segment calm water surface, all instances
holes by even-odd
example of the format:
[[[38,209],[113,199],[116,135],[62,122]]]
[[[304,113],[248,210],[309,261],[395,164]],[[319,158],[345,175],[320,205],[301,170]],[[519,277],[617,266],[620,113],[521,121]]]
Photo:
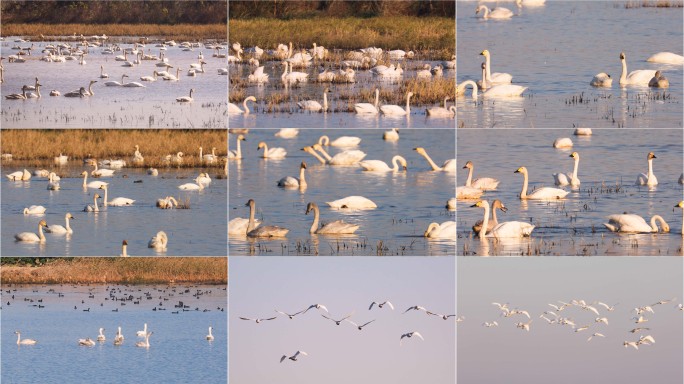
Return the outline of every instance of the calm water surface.
[[[15,286],[2,285],[2,383],[86,383],[95,380],[104,383],[162,382],[225,383],[227,379],[227,293],[225,285],[203,286],[70,286],[66,285],[44,286],[33,285]],[[100,326],[105,328],[106,341],[92,347],[78,346],[78,340],[88,338],[96,340]],[[135,347],[135,343],[144,339],[136,337],[136,332],[143,329],[144,322],[153,333],[149,340],[150,348]],[[21,337],[37,340],[37,345],[17,346],[15,330],[21,330]],[[123,345],[114,347],[113,342],[118,326],[125,338]],[[205,339],[209,325],[213,327],[214,342]],[[180,301],[190,307],[186,312],[173,307]],[[124,302],[112,299],[121,299],[130,295],[135,299]],[[147,291],[153,299],[146,300]],[[132,303],[136,300],[140,301],[139,306]]]
[[[621,255],[681,255],[684,238],[681,234],[682,222],[682,210],[674,207],[683,197],[683,186],[677,182],[683,170],[683,133],[681,129],[635,130],[594,130],[594,135],[587,137],[572,136],[573,130],[549,130],[533,129],[495,130],[458,130],[458,185],[464,185],[468,174],[462,167],[469,160],[475,163],[474,177],[492,177],[501,181],[497,190],[486,192],[482,198],[490,202],[499,198],[508,209],[508,213],[498,212],[498,221],[525,221],[536,225],[530,239],[495,242],[490,238],[488,247],[472,234],[471,226],[483,217],[484,209],[470,207],[476,200],[460,200],[457,205],[459,254],[478,254]],[[574,161],[569,156],[573,150],[580,154],[578,174],[581,184],[580,189],[562,188],[571,192],[565,200],[553,202],[534,201],[520,202],[519,195],[522,189],[523,175],[514,173],[519,166],[526,166],[529,173],[529,190],[540,187],[555,187],[552,173],[573,171]],[[670,225],[671,233],[629,235],[613,233],[603,226],[607,216],[625,212],[636,214],[649,220],[654,215],[661,215]],[[656,154],[652,167],[660,183],[654,188],[634,185],[638,174],[647,172],[647,154],[652,151]],[[571,150],[554,149],[552,145],[555,138],[570,137],[575,145]]]
[[[457,2],[458,82],[481,79],[481,64],[485,57],[478,54],[487,48],[491,54],[491,72],[503,72],[513,74],[513,84],[528,87],[523,97],[491,100],[479,98],[477,102],[462,97],[457,100],[458,122],[465,127],[568,127],[577,126],[600,127],[682,127],[683,74],[681,66],[645,62],[647,58],[658,52],[665,51],[682,55],[683,17],[681,8],[625,8],[626,1],[547,1],[543,7],[523,7],[520,15],[508,20],[484,20],[475,17],[476,2]],[[619,55],[623,50],[626,54],[628,71],[643,69],[662,70],[670,83],[663,100],[663,92],[645,87],[629,86],[622,88],[618,85],[622,69]],[[592,77],[601,72],[608,73],[614,79],[612,88],[596,88],[589,85]],[[515,3],[503,2],[499,5],[518,13]],[[495,3],[489,2],[488,7],[494,7]]]
[[[77,176],[83,169],[80,165],[60,168],[58,174],[70,176],[60,181],[61,191],[47,191],[47,179],[34,177],[27,182],[2,181],[2,254],[6,256],[116,256],[121,254],[121,242],[126,238],[130,255],[157,255],[154,249],[147,248],[148,241],[160,230],[165,231],[169,238],[168,251],[161,255],[178,256],[213,256],[226,254],[226,216],[227,188],[225,179],[216,179],[216,170],[208,170],[213,181],[210,186],[202,191],[182,191],[177,188],[180,184],[190,183],[203,169],[159,169],[160,173],[157,177],[147,175],[145,169],[125,168],[115,173],[115,177],[98,179],[109,183],[109,201],[119,196],[136,200],[132,206],[120,207],[110,207],[97,213],[82,211],[87,204],[92,205],[95,192],[104,197],[104,190],[82,188],[83,178]],[[68,211],[76,218],[69,223],[75,232],[70,236],[47,234],[45,244],[14,242],[14,234],[21,232],[37,232],[39,221],[45,219],[47,223],[65,226],[65,215]],[[190,200],[190,209],[160,209],[155,206],[157,199],[166,196]],[[47,208],[46,215],[22,215],[23,208],[32,205],[41,205]],[[14,162],[3,167],[3,174],[25,169],[25,164]],[[103,199],[97,199],[100,207]],[[139,180],[143,183],[133,183]]]
[[[383,141],[383,130],[326,130],[304,129],[293,139],[281,139],[273,136],[277,130],[251,130],[242,143],[243,160],[229,162],[229,218],[249,216],[249,209],[244,205],[250,198],[256,200],[257,218],[270,225],[276,225],[290,229],[286,239],[270,240],[255,240],[237,236],[229,236],[229,254],[294,255],[300,254],[341,255],[374,255],[378,254],[419,255],[454,255],[454,240],[426,239],[423,234],[430,222],[454,221],[454,212],[445,210],[446,201],[454,196],[454,173],[432,171],[426,160],[411,149],[420,146],[424,147],[433,160],[440,165],[445,161],[455,157],[455,130],[400,130],[400,141],[394,143]],[[389,162],[395,154],[403,156],[408,162],[408,172],[391,172],[380,174],[362,171],[358,166],[329,166],[321,164],[312,156],[299,149],[316,143],[321,135],[327,135],[333,140],[340,136],[356,136],[362,139],[358,149],[367,153],[365,159]],[[313,221],[312,214],[304,215],[308,202],[316,202],[321,210],[321,221],[343,220],[360,226],[355,235],[337,236],[309,235],[309,229]],[[331,209],[324,202],[360,194],[378,204],[378,209],[348,211]],[[307,162],[306,179],[309,187],[302,194],[298,189],[288,190],[277,187],[277,181],[286,176],[299,176],[299,165],[303,160]],[[266,160],[258,157],[263,152],[255,150],[259,141],[286,149],[288,154],[284,160]],[[236,135],[229,135],[230,148],[234,148]],[[337,147],[328,147],[331,155],[342,150]]]
[[[141,127],[160,128],[218,128],[225,127],[227,76],[219,75],[217,69],[226,67],[226,59],[212,58],[212,51],[205,48],[196,48],[192,51],[184,51],[178,47],[170,47],[164,51],[169,63],[175,67],[168,71],[175,76],[177,68],[181,68],[177,81],[165,81],[160,76],[156,82],[141,81],[140,76],[152,76],[153,71],[162,71],[166,68],[155,66],[158,61],[146,60],[133,67],[123,67],[121,61],[115,61],[114,57],[123,53],[101,54],[102,48],[89,48],[90,54],[86,55],[86,65],[79,65],[78,59],[61,63],[40,61],[42,48],[55,42],[36,42],[31,56],[23,63],[4,63],[5,70],[1,93],[3,97],[1,111],[3,128],[99,128],[137,128]],[[22,85],[34,85],[36,76],[40,79],[42,98],[25,100],[5,100],[4,95],[21,92]],[[88,88],[89,80],[97,80],[92,89],[95,95],[88,97],[63,97],[65,93],[84,87]],[[27,47],[32,43],[14,43],[15,37],[7,37],[0,45],[4,57],[17,53],[10,48],[16,45]],[[203,52],[205,73],[199,73],[194,77],[186,76],[191,63],[199,63],[198,55]],[[126,82],[140,82],[145,88],[105,86],[106,81],[121,81],[122,74],[127,74]],[[187,96],[191,88],[195,90],[192,103],[176,103],[176,97]],[[145,53],[159,55],[160,49],[149,43],[145,48]],[[99,77],[101,64],[110,78],[104,79]],[[58,97],[49,96],[50,90],[58,90],[63,95]],[[130,43],[122,47],[133,47]],[[136,59],[129,55],[129,61]]]

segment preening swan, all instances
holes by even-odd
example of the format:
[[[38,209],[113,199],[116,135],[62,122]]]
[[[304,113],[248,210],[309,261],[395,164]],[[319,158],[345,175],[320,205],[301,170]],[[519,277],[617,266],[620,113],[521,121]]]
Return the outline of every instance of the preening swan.
[[[248,76],[248,82],[255,83],[259,83],[259,84],[268,82],[269,76],[267,73],[264,73],[264,66],[259,66],[259,67],[255,69],[253,73]],[[227,74],[227,70],[226,68],[225,74]]]
[[[481,197],[484,192],[482,189],[465,186],[458,186],[456,189],[456,198],[462,200],[473,199],[477,199]]]
[[[56,234],[72,234],[73,230],[70,226],[70,219],[76,219],[69,213],[65,214],[65,219],[66,227],[60,225],[56,225],[54,224],[48,227],[47,226],[45,232]]]
[[[277,182],[278,187],[291,188],[295,188],[306,189],[307,185],[305,178],[306,163],[303,160],[300,165],[300,169],[299,178],[294,177],[290,176],[284,177]]]
[[[501,223],[493,227],[489,233],[489,235],[498,239],[501,238],[516,238],[529,237],[535,226],[528,223],[517,221],[511,221],[507,222]],[[482,225],[479,231],[479,236],[482,240],[487,236],[487,232],[490,209],[489,204],[486,200],[482,200],[470,207],[479,207],[484,208],[484,215]]]
[[[390,141],[398,141],[399,139],[398,128],[394,128],[392,129],[384,132],[383,135],[383,140]]]
[[[31,205],[30,207],[24,208],[23,213],[25,215],[41,215],[45,213],[47,209],[43,206],[37,205]]]
[[[597,87],[610,87],[612,86],[612,82],[613,80],[609,74],[604,73],[600,73],[596,75],[595,75],[592,80],[591,79],[590,85]]]
[[[449,159],[445,161],[441,167],[437,166],[427,153],[425,149],[421,147],[413,148],[415,151],[426,159],[432,168],[433,171],[456,172],[456,159]]]
[[[449,238],[456,239],[456,222],[452,221],[446,221],[441,224],[433,222],[434,223],[430,223],[427,229],[424,233],[424,237],[433,238]]]
[[[330,207],[334,208],[363,209],[368,209],[377,208],[377,205],[371,200],[361,196],[350,196],[330,202],[326,202]]]
[[[327,87],[324,91],[323,95],[324,103],[322,107],[318,101],[312,100],[307,100],[296,103],[300,109],[318,112],[318,111],[323,110],[324,112],[328,110],[328,104],[327,95],[330,91]]]
[[[212,334],[212,326],[208,327],[208,335],[206,335],[206,340],[211,341],[215,340],[214,339],[214,336]]]
[[[483,11],[483,19],[487,20],[488,19],[506,19],[510,18],[514,15],[513,12],[506,8],[498,7],[490,11],[485,5],[481,5],[476,8],[476,15]]]
[[[150,336],[154,333],[153,332],[149,332],[143,337],[145,337],[145,341],[140,341],[136,343],[136,347],[150,348],[149,340]]]
[[[286,157],[287,152],[284,148],[280,147],[271,148],[269,149],[266,143],[262,141],[263,142],[259,142],[257,150],[264,148],[264,151],[261,157],[264,158],[281,159]]]
[[[313,149],[320,151],[323,156],[327,159],[328,164],[333,165],[355,165],[365,157],[367,154],[359,150],[346,150],[332,157],[325,151],[321,145],[317,143],[312,146]]]
[[[580,181],[578,177],[578,166],[580,158],[579,154],[577,152],[573,152],[569,157],[574,158],[574,169],[572,173],[554,173],[553,176],[555,185],[565,186],[563,185],[571,185],[572,187],[576,187],[580,185]]]
[[[136,201],[131,199],[123,197],[119,197],[115,198],[110,201],[108,201],[108,185],[103,185],[98,189],[103,189],[104,191],[104,205],[105,207],[109,205],[112,206],[130,206]]]
[[[648,85],[651,87],[660,88],[667,88],[669,87],[669,83],[668,79],[664,76],[662,74],[660,70],[657,70],[653,78],[650,80]]]
[[[279,137],[281,138],[288,139],[293,138],[297,136],[299,132],[299,129],[295,128],[281,128],[279,131],[274,134],[275,137]]]
[[[241,148],[240,142],[242,141],[246,141],[244,135],[240,134],[237,138],[236,142],[237,142],[236,146],[236,150],[229,150],[228,153],[228,159],[233,159],[237,160],[238,159],[242,159]]]
[[[505,73],[491,73],[491,53],[486,49],[479,54],[485,56],[485,60],[486,80],[488,85],[509,84],[512,82],[512,75]]]
[[[652,151],[647,155],[648,167],[648,174],[639,174],[636,180],[636,185],[643,185],[654,186],[658,184],[657,179],[653,172],[653,159],[657,158]]]
[[[385,115],[400,116],[406,115],[410,115],[410,98],[414,95],[413,92],[408,92],[406,96],[406,106],[404,109],[396,105],[384,105],[380,107],[380,111]]]
[[[684,63],[684,56],[669,52],[659,52],[649,57],[646,61],[651,62],[668,64],[683,65]]]
[[[400,163],[404,172],[407,168],[407,163],[405,159],[401,156],[397,156],[392,157],[391,163],[394,167],[391,167],[384,162],[380,160],[366,160],[359,162],[359,165],[366,171],[380,172],[399,171],[399,165]]]
[[[6,177],[11,181],[25,181],[30,180],[31,176],[30,172],[28,170],[24,169],[23,171],[17,171],[10,174],[7,174]]]
[[[488,234],[497,224],[498,226],[498,221],[497,217],[496,210],[499,209],[503,212],[507,212],[507,207],[499,200],[497,199],[492,202],[491,208],[491,217],[488,222],[486,230]],[[472,227],[473,232],[479,233],[483,225],[484,220],[478,220]]]
[[[18,330],[14,332],[16,333],[18,337],[17,340],[17,345],[33,345],[37,343],[37,341],[32,339],[27,339],[21,340],[21,334],[19,330]]]
[[[166,251],[168,242],[168,238],[165,232],[163,231],[159,231],[156,235],[152,237],[148,243],[148,248],[153,248],[158,251]]]
[[[45,237],[42,230],[43,227],[48,227],[48,226],[45,220],[41,220],[38,225],[38,234],[30,232],[24,232],[15,234],[16,241],[21,242],[34,242],[45,243]]]
[[[620,59],[622,63],[622,73],[620,79],[620,85],[641,85],[645,86],[648,85],[650,80],[655,76],[656,70],[636,70],[631,72],[627,76],[627,71],[626,56],[624,52],[620,52]]]
[[[79,339],[79,345],[82,346],[87,346],[91,347],[96,345],[95,341],[89,338],[85,338],[87,339]]]
[[[527,193],[528,183],[528,172],[526,167],[520,167],[513,173],[522,173],[524,178],[522,190],[520,195],[520,199],[548,200],[563,199],[570,192],[560,189],[556,188],[544,187],[538,189],[528,195]]]
[[[350,147],[357,146],[361,143],[361,138],[349,136],[342,136],[336,139],[331,142],[328,136],[324,135],[319,138],[318,144],[325,146],[346,147]]]
[[[243,105],[244,111],[240,109],[237,105],[234,104],[229,102],[228,105],[228,113],[231,114],[243,114],[247,115],[251,113],[251,112],[247,104],[248,101],[251,101],[256,102],[256,97],[254,96],[249,96],[243,101]]]
[[[276,226],[268,226],[264,225],[257,227],[255,226],[259,225],[253,220],[253,217],[250,213],[250,218],[247,230],[247,237],[285,237],[289,231],[289,229],[284,228]],[[250,206],[250,212],[254,204],[255,204],[253,199],[250,199],[246,205]]]
[[[360,226],[347,223],[341,220],[325,223],[319,228],[319,209],[315,202],[309,202],[305,213],[307,216],[309,212],[313,210],[314,212],[314,220],[310,228],[309,232],[317,234],[353,234]]]
[[[87,178],[88,174],[87,171],[83,171],[80,175],[84,176],[83,183],[83,188],[95,188],[99,189],[100,187],[104,185],[108,185],[108,183],[101,181],[92,181],[89,183],[87,183]]]
[[[97,194],[96,193],[93,197],[94,204],[92,205],[86,205],[86,207],[82,210],[85,212],[99,212],[99,208],[97,203],[97,199],[101,197]]]
[[[357,114],[367,114],[376,115],[379,111],[378,107],[379,97],[379,89],[376,88],[375,93],[375,100],[374,104],[366,103],[358,103],[354,104],[354,108]]]
[[[559,138],[554,141],[553,146],[555,148],[569,148],[573,147],[573,143],[571,139],[569,138]]]
[[[174,198],[170,196],[166,196],[168,197],[158,199],[156,203],[156,206],[161,209],[170,209],[174,208],[178,206],[178,201]]]
[[[199,184],[203,184],[206,188],[207,187],[211,184],[212,180],[208,173],[204,172],[206,173],[200,173],[197,178],[196,178],[193,180]]]
[[[474,180],[472,178],[474,171],[474,165],[472,161],[468,161],[462,169],[469,169],[467,178],[465,186],[470,187],[476,188],[484,190],[495,190],[500,182],[499,180],[492,178],[487,177],[483,178],[479,178]]]
[[[239,218],[235,218],[229,221],[228,228],[228,233],[231,235],[246,235],[251,222],[252,228],[256,228],[261,224],[260,220],[255,220],[255,203],[253,199],[250,199],[246,205],[250,207],[250,212],[249,219]]]
[[[656,222],[660,222],[662,228],[662,232],[666,233],[670,231],[669,226],[661,216],[655,214],[650,221],[650,225],[640,216],[633,214],[617,214],[608,216],[609,222],[604,224],[611,232],[638,233],[655,233],[659,232]]]

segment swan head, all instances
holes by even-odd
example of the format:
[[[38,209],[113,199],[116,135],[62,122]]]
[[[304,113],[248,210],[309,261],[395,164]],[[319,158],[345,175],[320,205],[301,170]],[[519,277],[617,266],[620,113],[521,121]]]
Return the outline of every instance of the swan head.
[[[626,58],[625,54],[626,53],[622,52],[620,54],[620,60],[625,60]]]
[[[499,200],[497,199],[493,201],[492,207],[493,209],[497,209],[497,208],[504,212],[507,212],[507,207]]]
[[[126,246],[128,245],[127,240],[123,240],[122,245],[122,246]],[[119,326],[119,334],[121,329]]]
[[[255,205],[255,201],[253,199],[249,199],[247,203],[246,202],[245,206],[250,206],[248,207],[253,208]]]
[[[313,148],[311,149],[322,151],[323,149],[321,145],[317,143],[312,146],[309,148]]]
[[[103,184],[97,189],[100,189],[107,190],[108,187],[107,184]]]
[[[75,218],[69,213],[67,213],[66,216],[66,218],[70,219],[74,219],[75,221]]]
[[[98,82],[99,81],[93,80],[90,81],[90,85],[91,85]]]
[[[657,158],[653,152],[649,152],[648,156],[647,157],[648,160],[655,159]]]
[[[483,50],[479,55],[483,55],[483,56],[487,57],[491,54],[490,53],[487,49]]]
[[[45,220],[41,220],[39,223],[39,227],[44,227],[48,228],[48,226]]]
[[[473,168],[473,164],[472,161],[467,161],[467,162],[463,167],[463,169],[468,169]]]
[[[257,150],[261,150],[259,149],[266,147],[266,143],[262,141],[263,142],[259,142],[258,145]]]
[[[83,176],[87,176],[88,172],[87,174],[87,171],[84,171],[80,174]]]
[[[407,99],[415,95],[414,94],[413,92],[409,92],[407,95]]]
[[[303,160],[300,165],[300,169],[307,169],[307,166],[305,162]]]
[[[246,141],[246,140],[244,136],[245,135],[240,134],[239,136],[238,134],[237,140]]]
[[[441,226],[437,223],[433,222],[434,223],[430,223],[427,229],[424,233],[424,237],[428,237],[429,233],[435,228],[439,228]]]
[[[425,149],[421,147],[419,147],[412,149],[414,150],[418,153],[422,155],[425,155],[426,153]]]
[[[579,159],[579,155],[578,152],[574,152],[570,155],[569,156],[569,157]]]
[[[527,174],[527,170],[526,167],[522,167],[518,168],[515,172],[514,170],[514,173],[520,173]]]
[[[679,204],[675,205],[675,207],[678,207],[684,209],[684,201],[680,201]]]
[[[94,199],[97,199],[102,197],[98,194],[95,194],[94,197]]]
[[[307,208],[305,213],[307,216],[309,212],[318,208],[316,203],[312,202],[309,202],[307,206]]]
[[[479,207],[483,208],[488,205],[487,201],[485,200],[480,200],[470,207]]]

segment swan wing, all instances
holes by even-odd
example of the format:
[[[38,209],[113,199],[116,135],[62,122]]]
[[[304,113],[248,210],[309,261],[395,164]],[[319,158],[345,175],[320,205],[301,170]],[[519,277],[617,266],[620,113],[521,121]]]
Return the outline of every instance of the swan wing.
[[[386,163],[380,160],[366,160],[359,162],[359,165],[366,171],[388,171],[393,170]]]
[[[529,237],[535,226],[525,222],[515,221],[509,221],[497,225],[491,230],[491,234],[496,238],[516,238]]]
[[[656,70],[636,70],[629,73],[627,79],[630,84],[634,84],[647,85],[649,82],[655,75]]]
[[[684,56],[675,54],[670,52],[660,52],[653,55],[647,59],[647,62],[652,62],[670,64],[675,64],[680,65],[684,64]]]
[[[403,108],[396,105],[384,105],[380,107],[381,112],[386,115],[406,115],[406,110]]]
[[[536,190],[532,193],[527,195],[528,199],[561,199],[566,197],[569,193],[569,192],[561,189],[544,187]]]
[[[317,230],[316,233],[321,234],[352,234],[361,226],[347,223],[341,220],[327,223]]]
[[[299,187],[300,185],[299,180],[294,177],[288,176],[279,180],[277,184],[280,187]]]
[[[484,177],[486,178],[479,178],[473,181],[471,185],[474,189],[475,188],[483,190],[495,190],[500,182],[499,180],[492,178]]]
[[[460,186],[456,188],[456,198],[459,199],[476,199],[480,197],[484,192],[482,189],[474,188],[472,187]]]
[[[642,217],[634,214],[617,214],[608,216],[609,223],[605,224],[611,231],[618,232],[645,232],[649,233],[652,232],[652,229],[646,222]],[[616,229],[615,230],[611,229],[611,226]]]

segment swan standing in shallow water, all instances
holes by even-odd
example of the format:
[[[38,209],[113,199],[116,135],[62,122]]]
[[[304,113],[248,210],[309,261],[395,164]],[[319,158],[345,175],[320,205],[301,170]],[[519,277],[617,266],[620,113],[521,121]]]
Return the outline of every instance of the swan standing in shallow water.
[[[333,165],[354,165],[361,161],[367,154],[359,150],[347,150],[337,154],[332,157],[325,151],[321,145],[317,143],[312,146],[313,149],[321,152],[321,153],[327,160],[328,164]]]
[[[659,52],[649,57],[646,61],[649,62],[680,65],[684,64],[684,56],[675,54],[670,52]]]
[[[491,73],[491,53],[486,49],[479,54],[485,56],[485,78],[487,85],[510,84],[512,81],[512,75],[505,73]]]
[[[68,212],[65,216],[66,227],[60,225],[56,225],[54,224],[49,227],[46,227],[46,232],[56,234],[72,234],[73,230],[70,226],[70,219],[76,219],[69,213]]]
[[[620,52],[620,59],[622,63],[622,73],[619,81],[620,85],[641,85],[645,86],[648,85],[649,81],[655,76],[656,70],[637,70],[630,72],[628,76],[627,71],[626,56],[624,52]]]
[[[516,238],[529,237],[535,226],[528,223],[517,221],[511,221],[498,224],[491,229],[489,235],[498,239],[501,238]],[[479,207],[484,208],[484,216],[482,224],[480,228],[479,235],[480,239],[486,239],[490,209],[489,204],[486,200],[482,200],[470,207]]]
[[[237,150],[229,150],[228,153],[228,159],[236,159],[234,160],[242,159],[241,148],[240,142],[242,141],[246,141],[244,135],[240,134],[237,138],[236,142],[237,142],[236,146]]]
[[[407,168],[407,163],[405,159],[401,156],[398,155],[393,157],[390,163],[394,165],[391,167],[386,163],[380,160],[365,160],[358,163],[363,169],[364,171],[383,172],[388,172],[393,171],[395,172],[399,170],[399,165],[400,163],[404,172]]]
[[[426,159],[432,168],[433,171],[456,172],[456,159],[449,159],[445,161],[441,167],[437,166],[429,156],[424,148],[418,147],[413,149],[415,151]]]
[[[328,136],[324,135],[319,138],[318,144],[325,146],[346,147],[350,147],[357,146],[361,143],[361,138],[357,137],[347,136],[342,136],[336,139],[331,142]]]
[[[37,205],[31,205],[30,207],[24,208],[23,213],[25,215],[41,215],[45,213],[47,209],[43,206]]]
[[[87,178],[88,174],[85,170],[80,174],[85,177],[84,178],[83,184],[83,188],[94,188],[98,189],[102,186],[104,185],[108,185],[108,183],[101,181],[92,181],[89,183],[87,183]]]
[[[521,200],[527,199],[540,200],[548,200],[563,199],[570,192],[560,189],[556,188],[544,187],[538,189],[528,195],[527,193],[528,183],[528,172],[526,167],[520,167],[513,173],[522,173],[524,178],[522,190],[520,196]]]
[[[306,163],[303,160],[300,165],[300,169],[299,178],[294,177],[290,176],[284,177],[277,182],[278,187],[289,188],[295,188],[306,189],[307,185],[305,178]]]
[[[406,96],[406,106],[404,109],[396,105],[384,105],[380,107],[380,111],[385,115],[398,116],[410,115],[410,98],[414,95],[413,92],[408,92]]]
[[[479,5],[476,9],[476,15],[482,11],[484,20],[490,19],[506,19],[510,18],[514,15],[513,12],[506,8],[498,7],[490,11],[485,5]]]
[[[496,212],[497,208],[503,212],[507,212],[507,207],[499,200],[497,199],[492,202],[491,208],[491,217],[487,224],[486,232],[489,233],[497,224],[498,226],[498,221]],[[478,220],[472,227],[473,232],[479,233],[483,225],[484,220]]]
[[[359,225],[350,224],[341,220],[325,223],[319,228],[319,209],[316,203],[312,202],[309,202],[306,210],[306,215],[313,210],[314,214],[314,220],[310,228],[309,233],[314,234],[353,234],[359,227]]]
[[[572,173],[554,173],[553,176],[555,184],[560,186],[571,185],[572,187],[576,187],[580,185],[580,181],[578,177],[578,166],[580,158],[579,154],[577,152],[573,152],[569,157],[574,158],[574,169]]]
[[[658,184],[657,179],[653,172],[653,159],[657,158],[652,151],[647,155],[648,167],[648,174],[639,174],[636,180],[635,185],[643,185],[654,186]]]
[[[37,343],[37,341],[32,339],[27,339],[21,340],[21,336],[20,338],[21,332],[18,330],[14,333],[18,336],[17,341],[17,345],[33,345]]]
[[[99,208],[97,203],[97,199],[101,197],[97,194],[96,193],[93,197],[94,204],[92,205],[86,205],[83,210],[85,212],[99,212]]]
[[[376,115],[379,111],[378,107],[379,97],[379,89],[376,88],[375,93],[375,100],[374,104],[366,103],[358,103],[354,104],[354,108],[357,114],[367,114]]]
[[[254,228],[258,227],[262,223],[258,220],[255,220],[255,203],[253,199],[250,199],[246,204],[250,209],[249,219],[239,218],[235,218],[229,221],[228,230],[229,235],[246,235],[251,222]]]
[[[258,143],[257,151],[264,147],[264,151],[261,157],[264,158],[281,159],[286,157],[287,152],[284,148],[280,147],[271,148],[269,149],[266,143],[262,141]]]
[[[253,215],[250,214],[250,218],[247,229],[247,237],[285,237],[289,230],[289,229],[284,228],[276,226],[261,226],[257,227],[258,224],[253,219]],[[250,212],[251,212],[255,204],[254,200],[250,199],[246,205],[250,207]]]
[[[243,114],[247,115],[251,113],[247,104],[248,101],[251,101],[256,102],[256,97],[252,96],[250,96],[244,99],[243,103],[244,111],[240,109],[237,105],[234,104],[229,102],[228,105],[228,113],[231,114]]]
[[[45,243],[46,239],[43,233],[42,227],[46,227],[47,228],[48,226],[45,220],[41,220],[38,225],[38,234],[30,232],[24,232],[15,234],[16,241],[21,242],[34,242]]]
[[[330,207],[334,208],[363,209],[368,209],[377,208],[377,205],[372,201],[362,196],[350,196],[330,202],[326,202]]]
[[[110,201],[108,201],[108,185],[104,185],[99,188],[104,190],[104,205],[105,207],[110,206],[129,206],[131,205],[136,201],[131,199],[123,197],[119,197],[115,198]]]
[[[650,225],[640,216],[633,214],[617,214],[608,216],[609,222],[604,224],[611,232],[638,233],[655,233],[659,232],[656,222],[659,221],[662,228],[662,232],[666,233],[670,231],[669,226],[661,216],[655,215],[651,218]]]
[[[472,178],[474,171],[474,165],[472,161],[468,161],[462,169],[469,169],[467,178],[465,186],[469,187],[476,188],[483,190],[495,190],[500,182],[499,180],[492,178],[487,177],[483,178],[479,178],[474,180]]]
[[[447,221],[440,224],[434,222],[429,225],[427,229],[424,233],[424,237],[433,238],[449,238],[456,239],[456,221]]]
[[[215,340],[214,339],[214,336],[212,334],[212,328],[211,325],[208,329],[208,335],[206,335],[206,340],[211,341]]]
[[[148,248],[153,248],[158,251],[167,251],[168,237],[164,231],[159,231],[156,235],[152,237],[148,243]]]

